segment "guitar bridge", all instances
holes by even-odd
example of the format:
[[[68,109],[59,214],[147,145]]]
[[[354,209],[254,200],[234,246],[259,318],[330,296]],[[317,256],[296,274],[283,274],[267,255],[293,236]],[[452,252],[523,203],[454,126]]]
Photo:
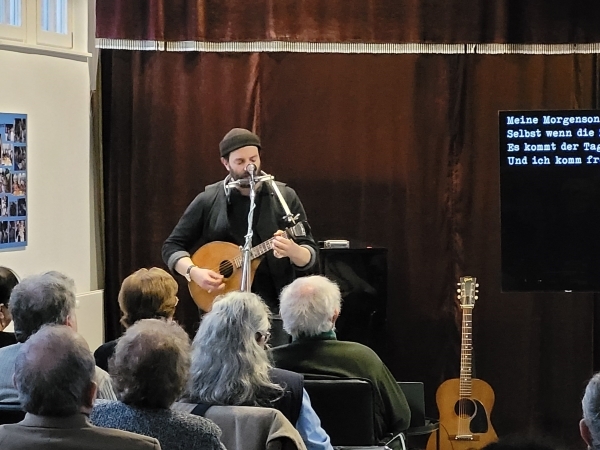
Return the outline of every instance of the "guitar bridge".
[[[448,437],[452,440],[463,441],[477,441],[479,440],[479,436],[471,435],[451,435]]]

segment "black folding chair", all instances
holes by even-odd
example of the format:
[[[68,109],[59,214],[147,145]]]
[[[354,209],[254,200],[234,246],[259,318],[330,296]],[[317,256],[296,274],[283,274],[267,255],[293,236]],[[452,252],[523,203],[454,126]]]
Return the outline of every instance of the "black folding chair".
[[[360,448],[371,449],[389,449],[386,445],[379,444],[375,435],[374,418],[374,396],[372,384],[367,380],[355,378],[331,378],[325,379],[305,379],[304,386],[310,397],[312,406],[319,417],[323,428],[329,435],[333,446],[337,448],[352,448],[356,450]]]
[[[411,411],[411,420],[410,427],[403,432],[405,438],[428,435],[439,430],[439,421],[427,418],[425,413],[424,390],[424,386],[422,382],[397,382],[404,394]],[[436,434],[436,448],[439,448],[439,434]],[[403,448],[406,449],[407,445],[406,441],[403,441]]]

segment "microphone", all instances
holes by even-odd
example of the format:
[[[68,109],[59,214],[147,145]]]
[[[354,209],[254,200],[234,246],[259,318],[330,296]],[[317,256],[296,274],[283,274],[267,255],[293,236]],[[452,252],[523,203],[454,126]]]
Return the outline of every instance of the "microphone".
[[[256,165],[252,163],[251,163],[247,165],[245,169],[248,174],[250,175],[250,179],[253,183],[255,178],[255,173],[257,169]]]

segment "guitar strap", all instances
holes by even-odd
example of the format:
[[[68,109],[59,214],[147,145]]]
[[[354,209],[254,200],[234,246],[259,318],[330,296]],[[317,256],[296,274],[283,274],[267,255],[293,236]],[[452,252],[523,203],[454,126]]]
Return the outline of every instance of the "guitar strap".
[[[272,178],[268,181],[270,184],[272,189],[275,193],[285,213],[284,217],[282,218],[291,224],[295,224],[299,217],[299,214],[294,216],[291,212],[288,205],[283,196],[274,179]],[[230,197],[230,188],[226,187],[231,179],[230,174],[223,180],[223,185],[226,197],[228,202]],[[266,176],[267,174],[263,171],[261,171],[261,176]]]
[[[291,212],[288,205],[280,191],[274,179],[269,180],[269,181],[273,190],[277,196],[286,214],[286,215],[282,218],[291,224],[295,224],[297,219],[300,217],[298,213],[295,217]]]

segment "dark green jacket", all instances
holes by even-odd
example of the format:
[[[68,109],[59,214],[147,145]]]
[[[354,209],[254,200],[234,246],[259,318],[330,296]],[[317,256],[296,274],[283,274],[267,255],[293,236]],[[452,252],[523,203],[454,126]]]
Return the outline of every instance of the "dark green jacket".
[[[389,433],[395,433],[409,428],[411,413],[404,394],[389,370],[373,350],[359,343],[343,341],[337,341],[335,333],[331,332],[316,336],[305,338],[300,338],[289,344],[271,349],[276,367],[300,373],[353,378],[363,378],[371,381],[375,389],[375,414],[376,434],[380,438]]]

